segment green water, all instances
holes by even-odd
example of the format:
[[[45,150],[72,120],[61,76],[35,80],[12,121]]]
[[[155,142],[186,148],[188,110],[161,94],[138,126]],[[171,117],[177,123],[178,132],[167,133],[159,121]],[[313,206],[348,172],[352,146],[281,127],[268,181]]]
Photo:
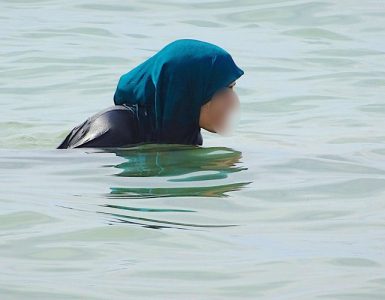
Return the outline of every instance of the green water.
[[[335,299],[385,299],[385,144],[385,3],[381,1],[176,1],[124,1],[0,0],[0,216],[0,299]],[[149,57],[170,41],[184,36],[214,42],[228,50],[246,74],[235,85],[241,102],[241,120],[235,136],[221,137],[203,130],[203,147],[159,145],[148,145],[123,149],[55,149],[70,130],[89,116],[110,105],[119,76]]]

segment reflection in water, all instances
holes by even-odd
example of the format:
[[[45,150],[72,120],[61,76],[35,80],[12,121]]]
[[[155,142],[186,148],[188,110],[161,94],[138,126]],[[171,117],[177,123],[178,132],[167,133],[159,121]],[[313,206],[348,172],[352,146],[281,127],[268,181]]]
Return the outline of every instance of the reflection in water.
[[[228,197],[227,192],[239,190],[251,182],[234,182],[228,179],[230,174],[248,169],[240,166],[241,152],[225,147],[204,147],[184,145],[146,144],[128,148],[110,148],[98,149],[102,152],[112,152],[125,160],[117,165],[110,165],[104,166],[116,168],[118,172],[111,176],[126,177],[128,181],[124,181],[124,186],[116,186],[110,187],[110,193],[104,194],[107,198],[116,200],[170,197]],[[128,212],[144,213],[147,215],[154,212],[163,213],[171,212],[178,213],[197,213],[197,211],[180,209],[143,208],[121,205],[106,204],[100,206],[112,212],[100,212],[114,217],[115,221],[139,224],[137,221],[166,225],[178,225],[192,227],[215,227],[238,226],[236,225],[204,225],[181,223],[127,215]],[[138,187],[128,179],[141,177],[146,187]],[[151,225],[150,228],[161,228],[169,226]],[[142,223],[141,225],[150,226]],[[150,185],[159,185],[153,187]]]
[[[148,144],[142,146],[122,149],[122,148],[114,150],[117,156],[123,157],[126,161],[114,166],[121,171],[114,176],[127,177],[167,177],[167,182],[195,182],[194,186],[181,186],[174,184],[170,187],[147,188],[125,187],[111,187],[111,192],[107,197],[114,198],[114,197],[137,198],[162,197],[199,196],[210,197],[221,197],[226,196],[226,192],[238,190],[250,182],[210,185],[210,186],[199,184],[199,181],[203,182],[210,180],[226,179],[229,174],[247,169],[248,168],[236,166],[240,162],[241,152],[225,147],[211,147],[207,148],[184,145],[158,145]]]
[[[138,208],[123,206],[107,204],[106,205],[102,205],[102,206],[112,208],[127,210],[133,211],[152,212],[196,212],[193,210],[175,209],[165,209],[147,208]]]
[[[224,193],[226,192],[238,190],[249,182],[245,183],[237,183],[233,184],[219,185],[204,187],[182,187],[160,188],[135,188],[117,187],[111,188],[111,193],[110,198],[115,198],[119,197],[126,198],[137,198],[170,197],[193,196],[216,197],[221,197],[228,196]]]
[[[136,217],[123,214],[112,213],[102,212],[97,212],[100,213],[107,214],[107,215],[115,217],[115,221],[117,220],[121,222],[138,224],[148,226],[148,224],[136,222],[131,221],[134,220],[149,222],[158,224],[179,225],[189,227],[204,228],[223,227],[227,227],[238,226],[234,224],[218,225],[208,225],[196,224],[186,223],[174,222],[162,220],[158,220],[151,218]],[[181,227],[158,225],[151,225],[152,228],[168,228],[172,227],[173,228],[177,228],[181,229]]]

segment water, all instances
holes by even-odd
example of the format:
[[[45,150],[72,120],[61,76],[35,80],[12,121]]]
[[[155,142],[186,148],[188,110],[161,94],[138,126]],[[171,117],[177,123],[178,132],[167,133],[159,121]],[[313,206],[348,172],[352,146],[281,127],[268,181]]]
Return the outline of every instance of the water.
[[[173,1],[112,1],[0,0],[0,108],[0,299],[346,299],[385,299],[385,223],[385,100],[385,5],[383,1]],[[215,43],[228,50],[246,74],[235,85],[241,101],[241,121],[234,137],[222,137],[203,131],[204,147],[158,147],[151,145],[128,149],[88,149],[58,150],[54,149],[71,129],[92,114],[112,104],[112,97],[119,77],[172,40],[185,37],[196,38]]]

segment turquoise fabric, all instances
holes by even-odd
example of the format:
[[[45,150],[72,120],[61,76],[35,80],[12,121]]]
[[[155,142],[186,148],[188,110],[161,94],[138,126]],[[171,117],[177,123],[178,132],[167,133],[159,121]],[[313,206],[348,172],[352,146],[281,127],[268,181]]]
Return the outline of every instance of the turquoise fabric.
[[[199,118],[201,106],[209,101],[216,91],[227,86],[243,75],[244,71],[237,66],[229,53],[219,46],[206,42],[194,39],[179,39],[170,43],[148,59],[120,77],[114,96],[114,104],[136,105],[146,108],[147,121],[152,123],[152,142],[190,144],[198,132],[200,135]],[[138,120],[144,123],[145,120]]]

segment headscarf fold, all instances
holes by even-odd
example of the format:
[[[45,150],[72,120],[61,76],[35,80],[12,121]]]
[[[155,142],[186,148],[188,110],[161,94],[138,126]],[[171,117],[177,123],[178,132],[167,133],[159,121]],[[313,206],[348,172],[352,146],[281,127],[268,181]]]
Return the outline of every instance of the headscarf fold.
[[[151,142],[164,143],[195,144],[200,135],[200,144],[202,144],[199,123],[200,108],[211,99],[215,92],[226,87],[243,75],[244,71],[237,66],[228,52],[222,48],[210,43],[193,39],[179,39],[170,43],[138,66],[120,77],[114,96],[114,104],[137,105],[139,109],[145,109],[146,120],[139,120],[139,122],[150,122],[152,130],[151,137]]]

